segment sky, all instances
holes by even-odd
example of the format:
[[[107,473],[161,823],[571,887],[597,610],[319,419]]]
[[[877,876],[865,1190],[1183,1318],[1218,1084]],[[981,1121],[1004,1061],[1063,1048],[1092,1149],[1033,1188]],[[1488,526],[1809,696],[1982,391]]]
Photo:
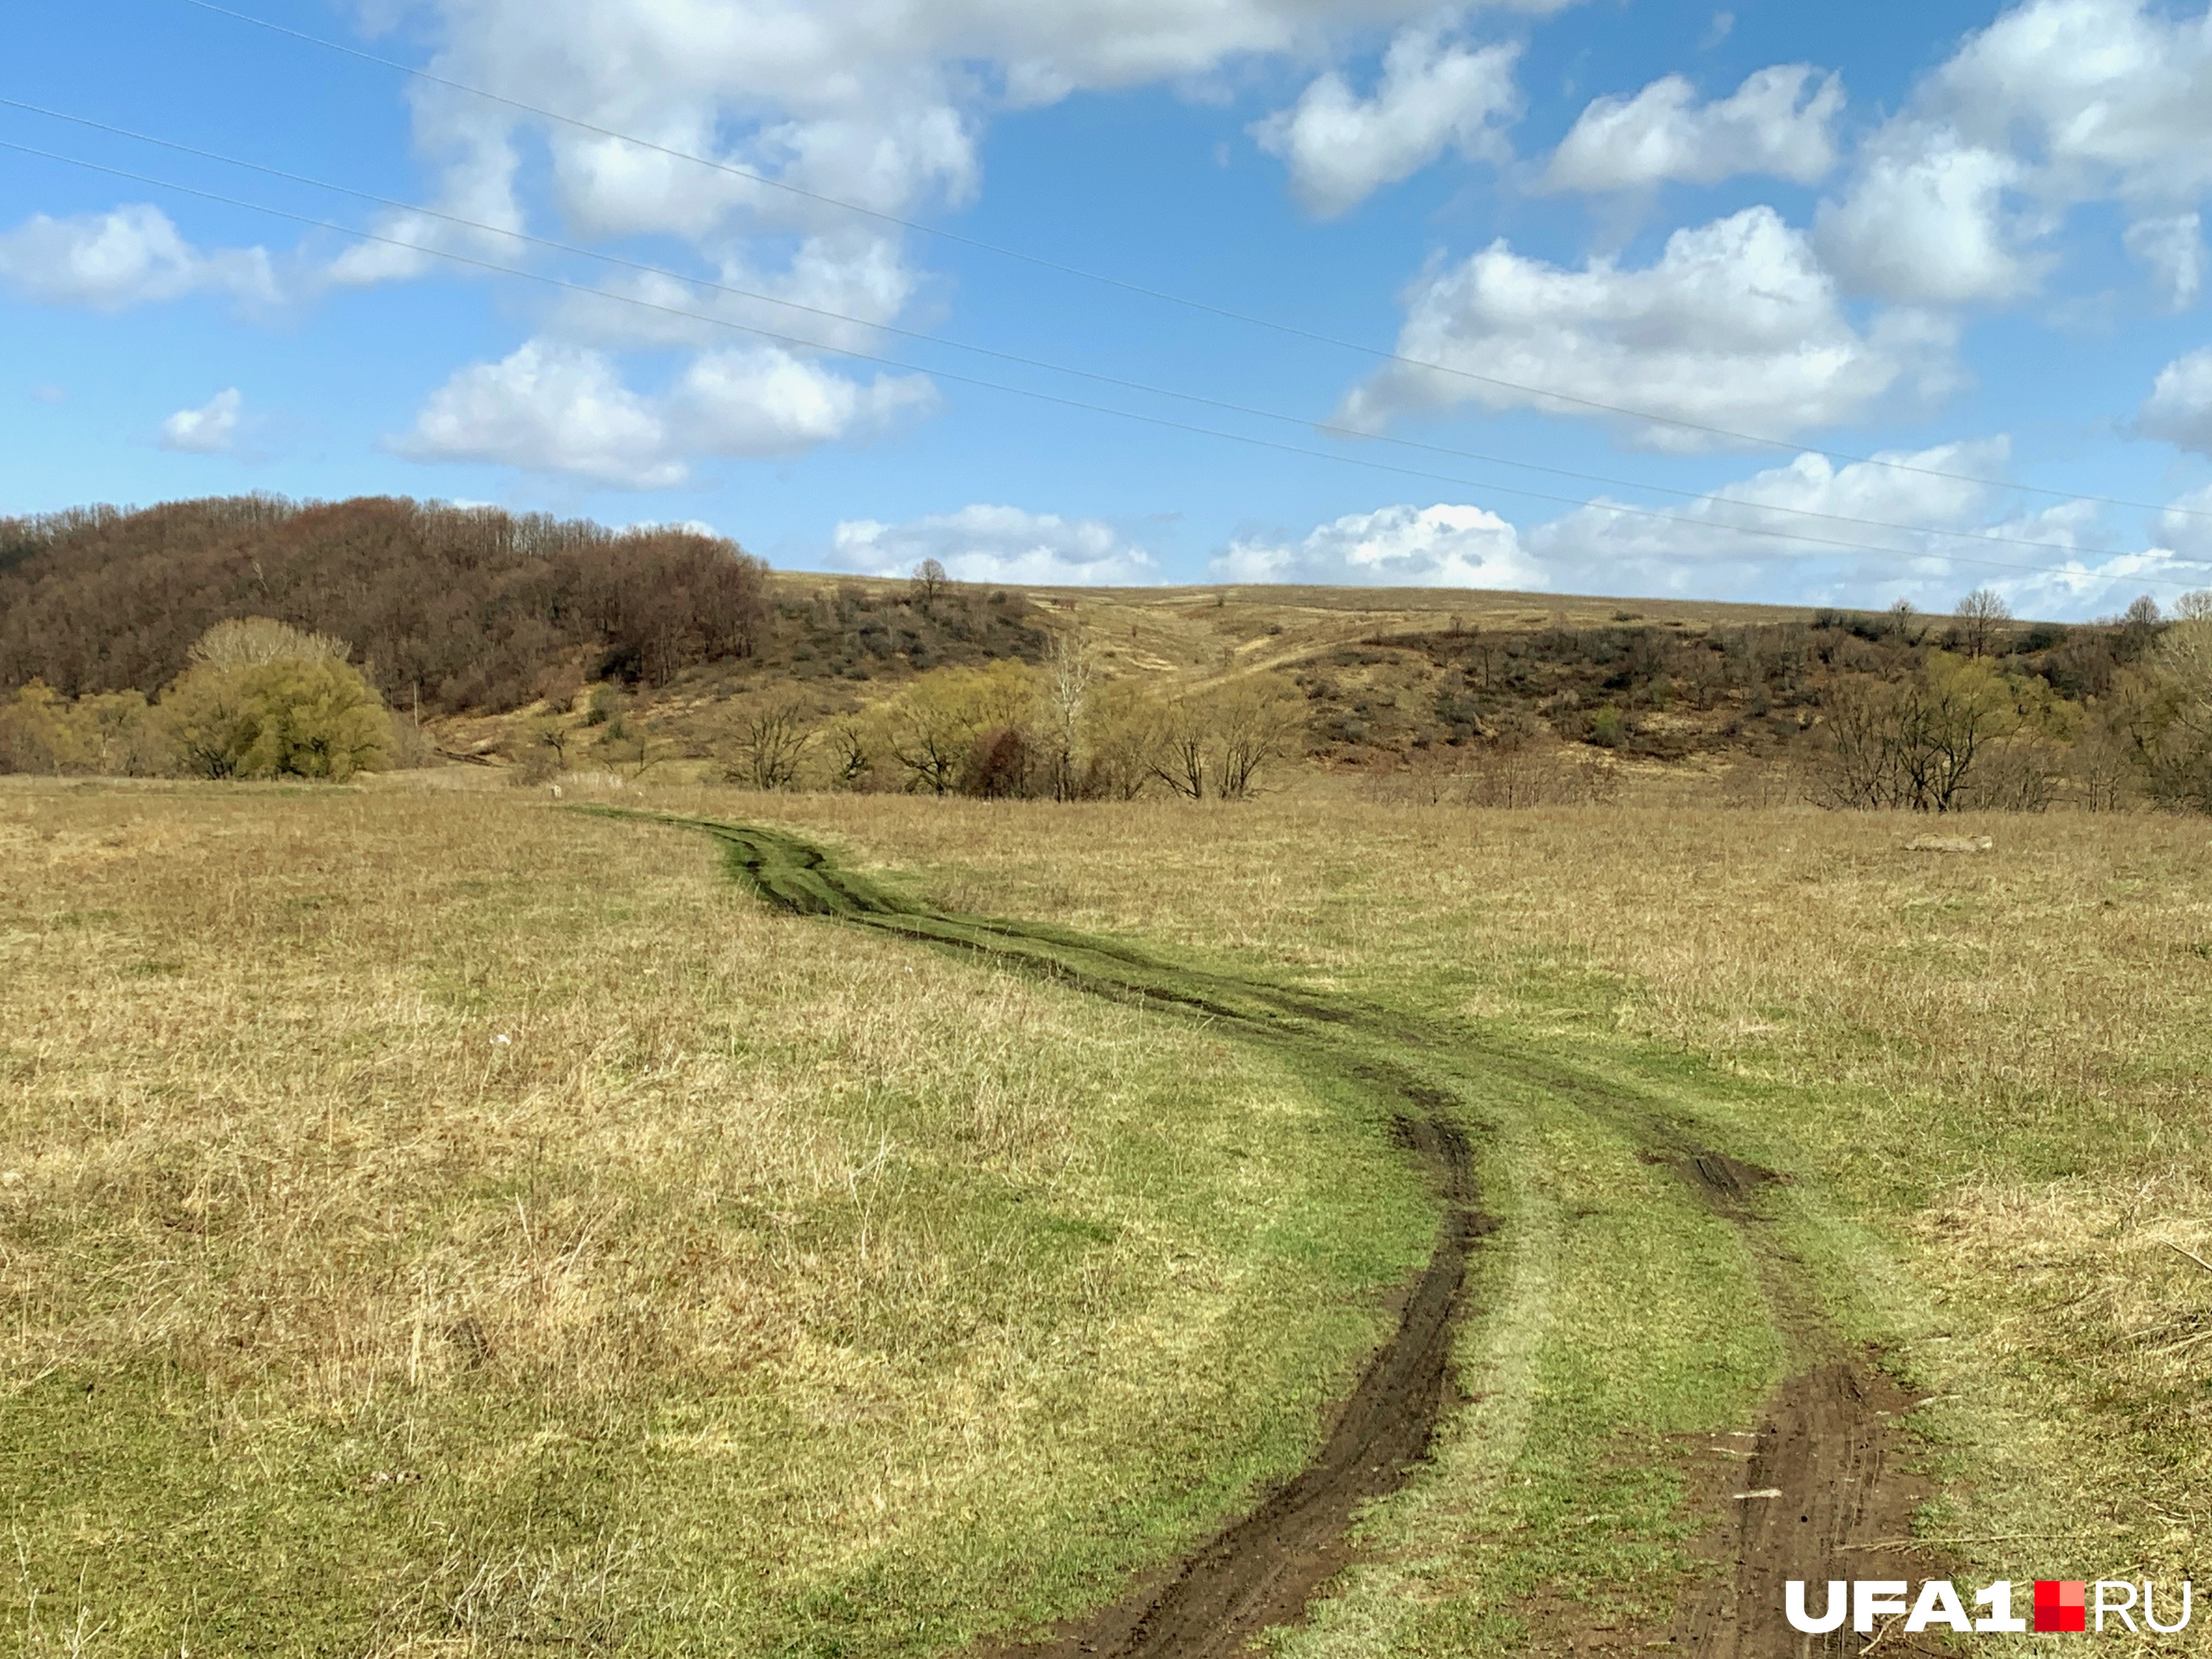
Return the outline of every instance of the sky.
[[[2205,292],[2212,155],[2212,12],[2118,0],[1803,3],[1557,0],[1448,7],[1376,0],[77,0],[14,12],[0,88],[0,516],[224,494],[402,495],[632,523],[704,525],[784,568],[899,574],[928,556],[982,583],[1337,582],[1949,610],[1968,589],[1995,587],[2021,616],[2086,618],[2212,586],[2212,325]]]

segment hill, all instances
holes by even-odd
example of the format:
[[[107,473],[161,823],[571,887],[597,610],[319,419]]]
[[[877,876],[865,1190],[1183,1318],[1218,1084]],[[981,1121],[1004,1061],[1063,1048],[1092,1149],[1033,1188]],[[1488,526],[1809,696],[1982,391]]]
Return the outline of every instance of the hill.
[[[1964,659],[1983,701],[2000,701],[1975,788],[2035,805],[2069,788],[2109,794],[2115,752],[2146,734],[2106,731],[2117,694],[2160,639],[2158,611],[2147,599],[2114,623],[2073,626],[1967,617],[1517,592],[1245,586],[1107,589],[963,586],[933,572],[904,580],[773,571],[732,544],[675,529],[630,529],[384,498],[310,505],[254,496],[0,522],[0,694],[40,682],[64,698],[161,693],[202,631],[223,618],[259,614],[345,641],[374,686],[423,738],[416,752],[516,767],[526,777],[577,769],[750,777],[754,782],[1003,793],[1242,793],[1264,764],[1282,781],[1287,762],[1367,779],[1459,781],[1531,764],[1572,793],[1626,769],[1833,770],[1837,708],[1861,690],[1905,688]],[[1928,804],[1927,783],[1888,776],[1843,789]],[[44,769],[36,744],[15,744],[17,769]],[[1182,731],[1186,763],[1165,763]]]

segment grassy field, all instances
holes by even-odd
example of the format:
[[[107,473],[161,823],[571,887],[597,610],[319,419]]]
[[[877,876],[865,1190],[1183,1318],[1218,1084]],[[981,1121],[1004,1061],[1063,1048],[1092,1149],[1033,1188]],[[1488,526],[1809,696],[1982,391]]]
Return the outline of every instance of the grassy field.
[[[1925,1522],[1966,1571],[2019,1577],[2188,1574],[2212,1513],[2212,1274],[2182,1253],[2212,1254],[2212,842],[2202,823],[2153,817],[2014,817],[1956,826],[1995,838],[1985,855],[1907,851],[1924,823],[1886,816],[1603,807],[1507,813],[1299,802],[1198,813],[1170,808],[1037,810],[810,799],[781,812],[884,865],[919,870],[942,902],[1161,938],[1221,957],[1295,964],[1304,981],[1472,1022],[1475,1030],[1567,1060],[1792,1179],[1784,1224],[1823,1286],[1830,1321],[1871,1342],[1933,1402],[1917,1419],[1943,1492]],[[1530,1540],[1528,1498],[1604,1516],[1622,1455],[1589,1439],[1601,1429],[1647,1437],[1628,1464],[1665,1475],[1654,1434],[1725,1427],[1758,1366],[1719,1365],[1734,1394],[1700,1376],[1686,1413],[1653,1355],[1674,1315],[1707,1310],[1730,1329],[1753,1291],[1656,1231],[1667,1206],[1601,1124],[1532,1110],[1500,1115],[1499,1133],[1554,1140],[1507,1157],[1524,1206],[1521,1275],[1554,1275],[1468,1336],[1471,1367],[1556,1365],[1564,1378],[1619,1376],[1598,1349],[1605,1303],[1638,1330],[1632,1395],[1575,1420],[1566,1389],[1527,1384],[1522,1464],[1498,1474],[1508,1514],[1465,1498],[1474,1480],[1438,1482],[1425,1534],[1419,1500],[1403,1505],[1399,1548],[1441,1552],[1418,1597],[1400,1583],[1376,1607],[1461,1605],[1446,1645],[1472,1638],[1490,1605],[1480,1588],[1549,1575],[1588,1540]],[[1435,1646],[1436,1633],[1389,1636],[1345,1614],[1355,1652]],[[1621,1229],[1613,1256],[1561,1216]],[[1505,1411],[1510,1392],[1492,1386],[1469,1421]],[[1688,1283],[1621,1288],[1665,1265]],[[1497,1461],[1497,1440],[1470,1434],[1468,1456]],[[1503,1533],[1519,1540],[1507,1552],[1462,1541]],[[1556,1275],[1583,1274],[1579,1302]],[[1711,1361],[1710,1333],[1686,1348]]]
[[[675,829],[574,815],[521,792],[436,793],[395,780],[368,792],[12,787],[0,794],[0,1474],[14,1544],[0,1604],[29,1652],[540,1650],[934,1653],[1073,1612],[1195,1539],[1259,1482],[1299,1462],[1430,1237],[1434,1208],[1367,1098],[1293,1055],[898,940],[768,914],[720,876],[712,847]],[[1368,1559],[1289,1647],[1299,1659],[1521,1650],[1558,1626],[1662,1621],[1694,1574],[1699,1447],[1750,1422],[1775,1379],[1826,1346],[1871,1344],[1931,1402],[1913,1419],[1942,1495],[1923,1520],[1971,1576],[2187,1576],[2212,1486],[2212,1184],[2204,1080],[2212,1055],[2212,852],[2202,824],[2148,817],[2008,817],[1981,856],[1905,851],[1918,825],[1877,817],[1620,807],[1505,813],[1290,800],[1222,809],[744,796],[720,791],[659,804],[799,826],[886,882],[951,909],[1028,917],[1146,940],[1188,961],[1356,999],[1437,1040],[1420,1060],[1461,1104],[1499,1232],[1480,1255],[1456,1415],[1429,1475],[1367,1517]],[[1652,1151],[1659,1129],[1784,1173],[1755,1236],[1698,1206]]]
[[[962,962],[761,911],[678,832],[557,813],[516,794],[15,788],[0,796],[0,1491],[10,1540],[0,1604],[27,1653],[524,1651],[928,1652],[1073,1609],[1301,1459],[1428,1238],[1424,1197],[1377,1121],[1282,1064],[1192,1030]]]

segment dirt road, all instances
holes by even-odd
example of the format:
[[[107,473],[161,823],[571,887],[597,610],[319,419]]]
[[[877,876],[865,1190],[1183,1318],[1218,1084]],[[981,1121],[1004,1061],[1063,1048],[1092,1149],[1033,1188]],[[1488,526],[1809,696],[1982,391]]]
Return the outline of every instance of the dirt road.
[[[1455,1401],[1454,1338],[1468,1315],[1468,1263],[1492,1226],[1480,1207],[1460,1103],[1419,1057],[1445,1054],[1551,1091],[1616,1126],[1746,1241],[1791,1364],[1741,1459],[1705,1483],[1713,1572],[1703,1590],[1690,1594],[1671,1629],[1548,1630],[1538,1614],[1532,1651],[1625,1652],[1657,1644],[1713,1659],[1856,1653],[1869,1639],[1847,1629],[1821,1638],[1790,1632],[1781,1611],[1784,1582],[1864,1576],[1854,1562],[1878,1559],[1884,1577],[1942,1577],[1906,1536],[1923,1488],[1905,1469],[1898,1420],[1909,1407],[1893,1382],[1823,1332],[1799,1267],[1775,1240],[1758,1198],[1768,1173],[1693,1143],[1681,1128],[1547,1058],[1498,1047],[1473,1028],[1426,1021],[1363,1001],[1188,966],[1135,945],[1041,923],[944,914],[888,892],[783,830],[662,815],[629,813],[706,834],[722,844],[730,871],[764,901],[799,915],[818,916],[993,957],[1105,997],[1206,1015],[1243,1039],[1281,1048],[1368,1091],[1400,1125],[1400,1140],[1431,1177],[1440,1212],[1437,1242],[1389,1339],[1374,1356],[1307,1467],[1188,1556],[1129,1589],[1120,1600],[1027,1651],[1043,1659],[1226,1659],[1268,1627],[1293,1623],[1352,1554],[1346,1537],[1359,1510],[1412,1479]],[[1908,1654],[1911,1641],[1894,1633],[1882,1645]]]

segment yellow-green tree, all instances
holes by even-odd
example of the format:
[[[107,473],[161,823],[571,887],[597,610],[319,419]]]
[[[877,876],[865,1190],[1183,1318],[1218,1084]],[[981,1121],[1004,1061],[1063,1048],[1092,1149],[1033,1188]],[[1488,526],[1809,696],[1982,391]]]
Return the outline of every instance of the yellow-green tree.
[[[343,646],[262,617],[218,624],[192,649],[192,665],[166,692],[160,708],[188,771],[212,778],[305,777],[337,781],[389,765],[392,745],[388,716],[378,695],[360,672],[343,659]]]
[[[994,731],[1027,728],[1036,714],[1039,684],[1034,670],[1009,658],[980,667],[949,667],[925,672],[890,700],[878,715],[884,750],[906,775],[908,789],[945,795],[955,792],[982,735]]]

